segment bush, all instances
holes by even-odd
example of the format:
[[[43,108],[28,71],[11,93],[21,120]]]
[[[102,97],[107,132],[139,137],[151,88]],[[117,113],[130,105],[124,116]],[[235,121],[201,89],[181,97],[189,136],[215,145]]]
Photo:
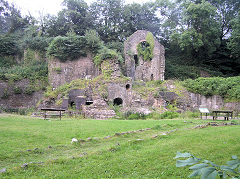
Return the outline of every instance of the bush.
[[[167,111],[159,115],[159,118],[162,119],[173,119],[179,117],[179,113],[171,111]]]
[[[35,92],[35,88],[33,86],[29,86],[24,90],[24,94],[31,95]]]
[[[49,44],[53,39],[52,38],[42,37],[36,36],[38,37],[35,37],[29,38],[24,41],[25,45],[25,48],[29,48],[33,50],[41,52],[45,52],[46,51]]]
[[[74,60],[80,57],[81,56],[87,56],[86,45],[87,42],[85,37],[81,36],[73,35],[71,35],[66,37],[59,36],[53,39],[49,46],[47,50],[47,54],[50,56],[56,57],[62,61],[70,60]]]
[[[19,87],[14,87],[14,89],[13,90],[15,94],[20,94],[24,91]]]
[[[193,80],[189,79],[184,81],[183,84],[190,92],[197,93],[201,94],[206,96],[219,95],[226,99],[226,100],[239,101],[240,101],[240,76],[235,76],[237,77],[233,77],[225,78],[221,77],[203,78],[199,78],[195,80]]]
[[[17,37],[10,35],[4,35],[6,36],[0,35],[0,56],[8,56],[15,55],[19,54],[20,50],[19,46],[17,42]]]
[[[121,64],[123,61],[123,59],[121,55],[117,52],[115,50],[109,49],[108,48],[104,46],[103,48],[99,50],[97,55],[94,57],[94,61],[95,65],[100,65],[104,60],[109,59],[118,59],[118,60]]]

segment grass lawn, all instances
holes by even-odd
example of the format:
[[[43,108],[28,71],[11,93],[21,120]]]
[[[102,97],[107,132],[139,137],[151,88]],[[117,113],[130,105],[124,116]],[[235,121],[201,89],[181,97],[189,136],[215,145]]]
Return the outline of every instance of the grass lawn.
[[[151,178],[186,178],[191,172],[186,168],[179,168],[175,167],[176,160],[173,159],[177,151],[184,152],[189,152],[198,157],[210,160],[219,164],[223,164],[230,159],[232,155],[236,155],[240,156],[240,125],[219,127],[212,127],[193,129],[191,127],[210,121],[193,119],[165,120],[85,120],[69,119],[45,121],[41,119],[14,115],[6,115],[2,114],[0,117],[0,169],[6,168],[7,172],[0,174],[0,177],[9,178],[17,177],[22,178],[36,177],[57,178],[120,178],[138,178],[142,177]],[[150,130],[118,136],[113,135],[117,133],[142,129],[153,128]],[[93,140],[87,142],[71,144],[71,139],[74,138],[87,140],[90,136]],[[164,132],[170,131],[174,129],[179,129],[166,135],[160,135]],[[21,167],[24,163],[29,163],[26,168]],[[102,139],[107,136],[114,136],[109,139]],[[157,135],[156,139],[151,137]]]

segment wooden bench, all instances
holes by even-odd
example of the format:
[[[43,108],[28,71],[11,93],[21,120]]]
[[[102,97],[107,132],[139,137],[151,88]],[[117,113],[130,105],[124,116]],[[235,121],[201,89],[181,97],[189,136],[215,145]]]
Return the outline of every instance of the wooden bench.
[[[233,115],[233,111],[227,110],[214,110],[213,112],[212,110],[213,116],[213,120],[216,120],[218,116],[218,114],[227,114],[225,115],[224,116],[224,120],[229,120],[230,116],[232,120]]]
[[[59,116],[61,121],[62,113],[64,110],[65,112],[65,109],[61,109],[51,108],[43,108],[40,110],[44,111],[44,120],[46,120],[46,117],[49,116]],[[57,114],[48,115],[47,112],[48,111],[59,111],[59,115]]]

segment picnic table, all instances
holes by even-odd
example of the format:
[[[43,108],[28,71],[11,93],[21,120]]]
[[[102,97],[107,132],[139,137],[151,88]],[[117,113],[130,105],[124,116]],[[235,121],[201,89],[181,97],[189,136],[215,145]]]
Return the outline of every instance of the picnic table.
[[[62,112],[66,110],[65,109],[61,109],[51,108],[41,108],[42,111],[44,111],[44,120],[46,120],[47,114],[46,112],[49,111],[59,111],[59,115],[56,116],[59,116],[61,121]]]
[[[230,116],[232,120],[233,112],[234,111],[228,110],[214,110],[213,112],[212,110],[213,116],[213,120],[216,120],[218,116],[218,114],[226,114],[224,116],[224,120],[229,120]]]

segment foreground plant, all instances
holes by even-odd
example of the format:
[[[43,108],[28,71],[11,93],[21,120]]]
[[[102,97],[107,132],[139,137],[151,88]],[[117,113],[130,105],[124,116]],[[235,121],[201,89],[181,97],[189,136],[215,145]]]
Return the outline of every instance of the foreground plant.
[[[177,152],[175,159],[180,158],[189,158],[185,160],[177,160],[176,165],[176,167],[192,166],[188,169],[193,170],[193,171],[191,175],[188,177],[201,176],[201,179],[213,179],[217,177],[218,176],[222,179],[230,177],[230,178],[235,179],[239,178],[240,179],[240,159],[235,155],[232,156],[232,160],[228,161],[226,165],[217,165],[212,162],[208,160],[204,160],[196,157],[189,153],[185,153]]]

